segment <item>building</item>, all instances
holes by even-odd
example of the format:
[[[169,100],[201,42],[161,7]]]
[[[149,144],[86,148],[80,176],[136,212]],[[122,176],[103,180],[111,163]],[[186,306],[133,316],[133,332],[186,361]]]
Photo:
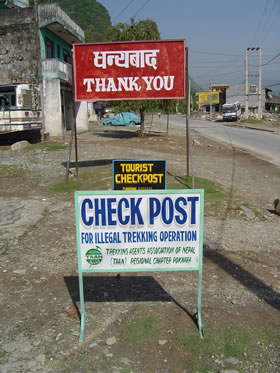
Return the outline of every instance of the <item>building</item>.
[[[84,42],[84,32],[56,3],[36,5],[29,7],[29,0],[0,0],[0,92],[10,87],[22,84],[37,86],[38,97],[34,97],[33,101],[41,104],[43,123],[43,131],[51,136],[63,136],[67,130],[71,129],[73,124],[72,72],[71,63],[71,52],[72,44]],[[75,103],[77,130],[81,132],[88,130],[88,119],[87,102]]]
[[[244,113],[245,111],[245,84],[241,84],[233,86],[232,86],[226,90],[226,102],[229,103],[239,102],[241,107],[241,112]],[[258,89],[256,85],[249,85],[248,106],[248,114],[251,115],[257,115],[258,113]],[[267,89],[263,88],[262,93],[262,112],[265,108],[266,94],[266,90]]]
[[[210,112],[210,111],[215,112],[221,112],[222,110],[222,106],[226,101],[226,91],[230,86],[230,84],[212,84],[212,82],[209,86],[209,91],[202,92],[198,92],[199,102],[199,108],[200,110]]]
[[[273,95],[273,93],[271,89],[265,88],[265,110],[269,111],[270,110],[280,111],[280,96]]]

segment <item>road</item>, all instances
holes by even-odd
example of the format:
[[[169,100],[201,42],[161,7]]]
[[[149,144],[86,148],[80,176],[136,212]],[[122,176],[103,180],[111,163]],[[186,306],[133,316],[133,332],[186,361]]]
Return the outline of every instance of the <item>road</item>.
[[[209,137],[249,151],[255,153],[255,155],[272,163],[280,167],[280,138],[279,134],[259,130],[236,127],[227,125],[222,123],[199,120],[190,120],[190,128],[207,137]],[[185,117],[172,115],[170,117],[170,123],[179,128],[185,127],[186,125]]]

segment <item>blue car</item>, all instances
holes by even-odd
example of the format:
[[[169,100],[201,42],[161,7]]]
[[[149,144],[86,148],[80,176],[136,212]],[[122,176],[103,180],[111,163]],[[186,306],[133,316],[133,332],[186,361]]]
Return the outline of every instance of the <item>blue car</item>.
[[[141,124],[141,120],[139,116],[132,112],[122,112],[115,115],[115,116],[111,118],[107,118],[103,120],[103,125],[123,126],[128,126],[139,125]]]

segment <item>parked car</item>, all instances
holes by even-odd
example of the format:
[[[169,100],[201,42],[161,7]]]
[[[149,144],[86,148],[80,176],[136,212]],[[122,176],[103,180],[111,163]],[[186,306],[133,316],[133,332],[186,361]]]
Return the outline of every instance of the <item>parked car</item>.
[[[117,114],[113,117],[104,119],[103,121],[103,125],[123,126],[133,126],[134,124],[139,125],[141,124],[141,120],[140,117],[133,112],[122,112]]]

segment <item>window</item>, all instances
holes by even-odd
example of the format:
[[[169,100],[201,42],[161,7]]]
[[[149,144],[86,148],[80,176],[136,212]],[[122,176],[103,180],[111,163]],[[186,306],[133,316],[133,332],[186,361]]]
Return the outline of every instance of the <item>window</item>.
[[[68,63],[71,63],[71,57],[70,52],[64,49],[63,50],[63,60]]]
[[[57,45],[57,58],[60,59],[60,47],[61,46]]]
[[[53,41],[49,39],[46,36],[45,41],[46,57],[47,58],[54,58],[54,45]]]

